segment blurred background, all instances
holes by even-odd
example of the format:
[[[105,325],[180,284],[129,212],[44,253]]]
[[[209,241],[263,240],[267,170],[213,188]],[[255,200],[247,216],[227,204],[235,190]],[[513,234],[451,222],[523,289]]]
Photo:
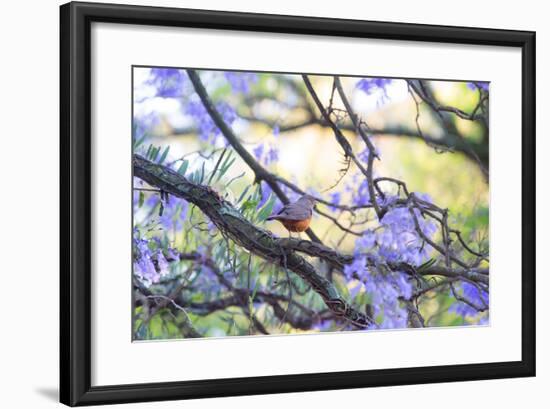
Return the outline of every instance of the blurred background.
[[[488,128],[482,122],[461,118],[457,115],[440,115],[416,97],[405,79],[340,76],[342,85],[356,113],[367,123],[380,158],[374,165],[375,176],[391,177],[406,182],[408,190],[425,194],[441,208],[449,208],[449,223],[460,230],[474,249],[488,248],[489,200],[488,169]],[[351,329],[346,325],[323,317],[323,302],[298,279],[286,277],[284,272],[228,243],[209,221],[185,201],[174,198],[163,204],[159,194],[136,178],[134,182],[134,240],[143,240],[142,247],[155,261],[155,273],[138,263],[134,265],[135,280],[153,294],[169,294],[183,280],[190,283],[187,299],[199,304],[222,298],[227,289],[198,263],[168,261],[163,271],[154,254],[172,249],[188,254],[194,252],[213,259],[235,286],[257,291],[268,290],[287,295],[289,286],[295,286],[294,296],[303,305],[321,312],[307,329],[294,327],[278,316],[269,303],[252,300],[248,306],[232,306],[214,311],[186,309],[187,317],[200,334],[207,336],[247,335],[259,333],[250,322],[259,319],[268,333],[318,332]],[[346,171],[342,150],[329,126],[319,120],[319,113],[305,87],[301,75],[200,70],[200,77],[216,108],[247,150],[269,171],[286,179],[311,194],[337,205],[350,206],[365,204],[365,194],[360,172],[352,165]],[[253,219],[263,209],[277,211],[282,205],[265,183],[255,184],[254,174],[240,156],[234,152],[212,121],[184,70],[171,68],[134,67],[133,117],[134,151],[155,159],[194,180],[209,184],[226,199],[244,209],[248,218],[284,238],[289,234],[279,223]],[[332,218],[315,215],[310,226],[325,245],[352,254],[359,236],[340,230],[331,218],[355,231],[376,230],[377,224],[371,209],[360,210],[353,215],[330,205],[317,206]],[[419,307],[428,327],[488,323],[488,311],[480,313],[457,300],[448,290],[425,293]],[[176,313],[153,307],[136,295],[134,339],[185,338]],[[451,106],[470,113],[479,108],[480,99],[488,93],[488,83],[425,80],[431,96],[442,106]],[[365,155],[364,143],[344,116],[338,117],[339,110],[344,110],[343,103],[333,89],[333,77],[311,75],[310,80],[322,103],[334,107],[335,118],[358,156]],[[363,311],[372,301],[372,296],[354,280],[339,277],[334,279],[338,290]],[[227,253],[249,262],[255,272],[251,280],[249,269],[234,268]],[[284,190],[292,201],[300,196],[288,188]],[[473,292],[466,285],[459,288],[463,297]],[[289,317],[293,313],[283,301],[279,304]]]

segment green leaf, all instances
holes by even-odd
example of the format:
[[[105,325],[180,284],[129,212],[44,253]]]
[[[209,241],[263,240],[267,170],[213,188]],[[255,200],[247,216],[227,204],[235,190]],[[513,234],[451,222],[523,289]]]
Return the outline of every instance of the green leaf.
[[[134,141],[134,145],[133,147],[134,151],[144,142],[147,136],[147,134],[144,134],[142,137]]]
[[[261,280],[257,279],[252,293],[250,297],[249,298],[253,301],[256,295],[256,294],[260,287],[260,281]]]
[[[275,201],[275,198],[271,193],[270,196],[266,203],[260,210],[257,215],[257,219],[260,223],[261,222],[265,221],[272,213]]]
[[[433,258],[430,258],[430,259],[418,267],[417,267],[416,271],[421,272],[427,269],[433,265],[437,261]]]
[[[179,168],[178,167],[177,173],[182,174],[180,175],[185,175],[185,173],[188,167],[189,163],[189,161],[187,160],[183,160]]]
[[[227,152],[227,148],[225,148],[222,152],[216,163],[214,168],[208,180],[207,184],[210,185],[214,176],[216,173],[220,164],[220,163],[224,157],[226,152]]]
[[[230,162],[221,168],[218,174],[218,176],[216,182],[220,180],[227,171],[233,164],[236,160],[236,158],[233,158]]]
[[[228,189],[229,189],[229,186],[234,182],[240,179],[246,175],[246,172],[242,172],[242,173],[236,176],[231,179],[225,184],[225,188]]]
[[[226,83],[220,86],[219,86],[212,92],[211,97],[214,100],[220,99],[229,95],[232,91],[231,85],[227,82]]]
[[[198,184],[202,184],[204,179],[205,171],[205,162],[203,162],[201,168],[200,177],[199,177],[197,182]]]
[[[139,199],[138,208],[141,208],[143,206],[144,200],[144,195],[143,191],[140,191],[139,195]]]
[[[245,201],[241,207],[242,212],[246,212],[248,210],[257,208],[258,202],[257,200],[248,199],[246,202]]]
[[[158,162],[160,164],[162,164],[166,158],[170,149],[170,146],[167,146],[163,152]],[[160,148],[159,149],[160,151]]]
[[[254,308],[253,297],[248,296],[248,305],[249,319],[252,320],[254,316]]]
[[[164,205],[162,201],[160,201],[159,211],[158,216],[161,217],[162,217],[164,210]]]
[[[157,161],[156,160],[158,156],[159,150],[160,152],[160,147],[153,147],[151,151],[151,158],[149,158],[153,161]]]
[[[237,204],[241,202],[248,191],[250,187],[250,185],[247,185],[246,187],[241,194],[238,199],[236,203],[237,203]]]
[[[256,201],[258,203],[261,199],[261,185],[259,182],[256,186],[256,188],[252,197],[252,199]]]
[[[218,247],[214,250],[214,256],[215,260],[220,260],[225,257],[226,253],[227,253],[226,248],[222,243],[220,240]]]
[[[158,338],[162,336],[162,327],[163,321],[158,314],[154,316],[153,317],[149,323],[149,329],[151,333],[154,338]]]

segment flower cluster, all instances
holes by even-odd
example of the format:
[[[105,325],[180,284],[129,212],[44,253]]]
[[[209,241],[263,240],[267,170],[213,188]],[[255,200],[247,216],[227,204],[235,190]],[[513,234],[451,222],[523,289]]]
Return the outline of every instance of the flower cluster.
[[[159,222],[164,229],[167,230],[181,231],[183,224],[186,219],[188,207],[188,203],[184,200],[171,196],[162,202],[163,209],[162,214],[159,215]],[[154,208],[160,203],[160,199],[159,195],[152,195],[146,200],[146,205],[150,208]]]
[[[370,193],[369,188],[369,184],[367,179],[363,179],[356,190],[354,191],[353,195],[353,199],[352,199],[355,205],[361,206],[369,204],[371,201]]]
[[[267,166],[275,162],[279,159],[279,151],[275,146],[271,144],[267,145],[267,150],[266,148],[266,144],[261,143],[257,147],[253,149],[253,153],[256,159],[262,163]]]
[[[363,78],[357,83],[357,87],[361,90],[370,95],[379,90],[382,90],[385,94],[385,87],[392,83],[392,79],[384,78]]]
[[[461,282],[460,287],[457,291],[458,291],[462,298],[468,301],[468,303],[458,300],[449,308],[449,312],[454,312],[463,317],[473,317],[478,315],[479,311],[487,308],[489,301],[489,296],[487,292],[468,282]]]
[[[224,274],[217,262],[213,258],[209,258],[212,252],[212,248],[205,245],[199,245],[196,249],[195,253],[201,256],[194,261],[193,271],[198,275],[190,277],[198,288],[204,289],[206,294],[211,292],[216,294],[222,291],[223,287],[217,274],[222,275],[227,281],[232,281],[233,277],[231,276],[231,272]]]
[[[345,184],[344,188],[345,192],[351,194],[351,200],[352,204],[358,206],[362,206],[370,203],[370,195],[368,187],[368,183],[366,179],[361,179],[360,174],[355,173],[352,177],[350,181]]]
[[[160,119],[157,113],[153,112],[145,115],[138,116],[134,116],[133,123],[133,142],[137,141],[141,139],[146,135],[152,133],[153,128],[154,128],[160,123]]]
[[[163,68],[153,68],[150,73],[150,77],[146,83],[156,87],[156,96],[167,98],[171,98],[180,97],[182,94],[182,89],[186,81],[187,77],[184,71],[179,69]]]
[[[250,84],[258,82],[258,77],[256,73],[243,72],[227,71],[223,73],[225,77],[230,84],[233,91],[236,92],[245,94],[250,92]]]
[[[407,326],[407,311],[399,299],[408,300],[412,294],[412,287],[407,274],[399,271],[392,271],[387,268],[387,262],[402,262],[417,266],[425,262],[428,258],[431,250],[422,238],[417,229],[419,228],[425,237],[432,237],[438,229],[433,221],[424,219],[418,209],[411,210],[407,207],[395,206],[387,211],[380,221],[380,226],[375,230],[369,230],[356,240],[354,251],[354,262],[344,268],[344,274],[348,280],[356,280],[360,281],[360,286],[354,288],[352,296],[356,295],[360,290],[364,290],[370,300],[375,317],[382,317],[380,328],[399,328]],[[384,200],[387,206],[394,202],[396,197],[387,195]],[[429,197],[420,195],[424,200],[429,201]]]
[[[334,192],[330,194],[330,198],[329,200],[334,206],[330,206],[330,208],[333,212],[334,211],[338,208],[334,207],[340,205],[340,204],[342,197],[342,193],[340,192]]]
[[[200,139],[205,142],[215,143],[217,139],[221,134],[221,132],[214,122],[201,101],[190,101],[185,107],[185,113],[193,118],[198,127]],[[236,113],[232,107],[226,103],[222,102],[216,104],[216,108],[222,117],[225,123],[229,126],[233,124],[237,117]]]
[[[368,302],[372,307],[373,313],[373,317],[380,322],[379,328],[403,328],[407,326],[407,308],[401,304],[400,298],[409,299],[412,294],[412,286],[406,274],[398,271],[391,271],[376,264],[375,260],[364,254],[356,255],[353,263],[345,267],[344,272],[348,280],[356,279],[360,282],[351,293],[352,297],[356,296],[363,289],[369,298]],[[375,242],[374,233],[370,232],[364,238],[358,239],[356,243],[356,253],[365,249],[362,245],[373,247]]]
[[[149,240],[144,238],[139,237],[139,233],[137,229],[134,229],[133,240],[134,268],[134,274],[144,285],[148,286],[152,284],[158,283],[161,277],[167,275],[170,271],[169,264],[164,255],[158,239]]]
[[[487,92],[489,91],[489,82],[468,82],[467,85],[469,89],[474,90],[481,89]]]
[[[392,262],[404,262],[415,266],[420,265],[428,258],[431,249],[424,242],[417,230],[416,222],[420,230],[426,237],[431,237],[437,230],[436,224],[431,220],[426,220],[417,208],[411,209],[402,206],[391,208],[380,221],[382,227],[377,234],[377,243],[379,247],[379,254],[386,260]]]
[[[271,188],[267,183],[263,182],[261,182],[261,197],[259,202],[257,206],[258,209],[264,206],[272,194],[273,192]]]

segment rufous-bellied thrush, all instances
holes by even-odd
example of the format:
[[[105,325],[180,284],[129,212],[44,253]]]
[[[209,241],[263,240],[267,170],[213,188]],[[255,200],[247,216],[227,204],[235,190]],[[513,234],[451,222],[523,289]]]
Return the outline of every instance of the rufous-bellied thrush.
[[[282,223],[289,232],[302,232],[308,229],[312,217],[315,200],[312,196],[306,194],[298,199],[296,202],[285,205],[279,212],[268,217],[266,220],[276,220]]]

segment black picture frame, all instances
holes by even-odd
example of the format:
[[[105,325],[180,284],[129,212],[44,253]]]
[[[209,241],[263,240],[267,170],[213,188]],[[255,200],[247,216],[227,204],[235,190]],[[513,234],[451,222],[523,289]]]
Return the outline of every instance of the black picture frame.
[[[334,19],[137,6],[72,2],[61,6],[60,11],[60,263],[60,401],[70,406],[160,400],[197,398],[396,385],[535,376],[535,32]],[[522,232],[522,361],[391,369],[191,381],[117,385],[113,386],[91,386],[91,157],[91,22],[216,29],[297,34],[304,34],[443,43],[486,45],[498,47],[519,47],[522,52]]]

